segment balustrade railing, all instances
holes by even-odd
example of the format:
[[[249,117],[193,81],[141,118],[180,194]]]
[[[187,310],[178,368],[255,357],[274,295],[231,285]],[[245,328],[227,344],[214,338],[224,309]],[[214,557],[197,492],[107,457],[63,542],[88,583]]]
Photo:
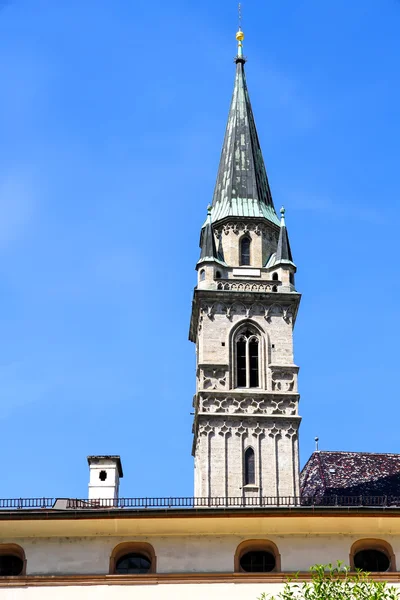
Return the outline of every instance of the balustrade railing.
[[[223,279],[219,280],[216,280],[217,286],[217,290],[237,291],[241,292],[245,291],[256,292],[265,292],[278,291],[278,286],[280,286],[282,282],[271,280],[256,281]]]
[[[8,510],[45,509],[82,510],[111,509],[191,509],[214,508],[228,509],[245,508],[308,508],[312,509],[319,508],[400,508],[400,496],[375,496],[353,495],[346,496],[336,495],[325,495],[327,496],[269,497],[176,497],[99,499],[94,500],[82,499],[28,498],[6,499],[0,499],[0,511]]]

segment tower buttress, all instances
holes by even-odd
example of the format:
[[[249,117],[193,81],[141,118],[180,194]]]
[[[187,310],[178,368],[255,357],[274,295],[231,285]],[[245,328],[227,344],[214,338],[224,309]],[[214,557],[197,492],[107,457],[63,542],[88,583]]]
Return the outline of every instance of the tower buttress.
[[[279,219],[276,214],[260,147],[245,77],[242,44],[244,33],[239,29],[235,83],[213,199],[200,238],[201,256],[197,264],[198,280],[194,293],[189,339],[196,344],[197,384],[194,400],[193,451],[195,462],[195,497],[231,497],[254,498],[299,496],[299,467],[298,434],[299,427],[297,378],[298,370],[293,357],[293,329],[301,296],[296,292],[294,278],[296,267],[293,261],[283,210]]]

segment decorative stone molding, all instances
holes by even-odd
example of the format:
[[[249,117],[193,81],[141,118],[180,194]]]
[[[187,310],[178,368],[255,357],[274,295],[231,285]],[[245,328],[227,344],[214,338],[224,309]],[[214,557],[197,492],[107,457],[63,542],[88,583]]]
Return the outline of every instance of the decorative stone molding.
[[[269,437],[277,439],[277,438],[281,437],[281,429],[276,427],[275,423],[271,429],[270,429],[268,433]]]
[[[279,392],[292,392],[297,391],[297,378],[296,374],[291,371],[286,370],[284,367],[280,369],[278,368],[272,370],[272,390]]]
[[[243,426],[243,423],[240,423],[239,427],[236,429],[235,434],[239,437],[243,436],[243,435],[247,434],[247,428]]]
[[[265,431],[264,429],[260,427],[260,426],[258,422],[256,427],[252,429],[252,435],[255,437],[260,438],[265,436]]]
[[[218,433],[221,437],[227,437],[234,434],[238,437],[245,437],[262,439],[267,436],[275,439],[279,439],[283,437],[290,439],[296,439],[298,432],[297,425],[291,422],[281,426],[275,422],[260,423],[257,418],[246,418],[246,420],[236,419],[231,419],[227,420],[223,418],[219,418],[214,420],[212,426],[209,420],[199,426],[199,437],[202,436],[208,437],[209,435]]]
[[[256,223],[242,222],[229,222],[224,224],[221,228],[215,230],[216,235],[219,236],[223,233],[227,236],[231,231],[238,235],[239,233],[244,234],[251,232],[253,232],[257,235],[261,235],[265,236],[268,241],[276,243],[278,242],[279,233],[275,231],[270,227],[261,222]]]
[[[225,365],[209,365],[203,366],[203,365],[199,367],[199,388],[206,390],[223,390],[227,388],[228,367]]]
[[[198,430],[199,436],[207,436],[214,432],[214,428],[215,427],[211,426],[209,422],[199,426],[199,432]]]
[[[265,307],[265,312],[264,316],[266,320],[270,322],[272,316],[281,316],[288,324],[292,322],[293,317],[292,308],[291,306],[283,306],[279,304],[275,303]]]
[[[218,433],[222,436],[226,436],[231,435],[232,428],[227,426],[225,422],[224,425],[220,428]]]
[[[247,396],[243,398],[230,396],[224,397],[218,397],[211,395],[206,395],[200,394],[199,408],[201,413],[224,414],[268,415],[291,416],[297,415],[297,401],[293,398],[279,398],[267,396],[256,397],[252,396]]]
[[[272,280],[270,281],[257,282],[234,280],[218,280],[217,287],[218,290],[231,291],[236,291],[243,292],[241,291],[252,292],[272,292],[272,288],[281,285],[281,282]]]
[[[243,304],[245,303],[236,301],[231,303],[217,302],[210,304],[203,304],[200,309],[200,316],[205,315],[213,321],[215,314],[223,314],[230,320],[234,314],[248,318],[252,316],[263,316],[269,323],[272,317],[282,317],[289,325],[293,319],[292,305],[285,306],[275,303],[267,305],[263,303]],[[247,285],[251,287],[255,285],[269,285],[261,283],[254,284],[250,282]],[[241,291],[259,291],[250,289],[248,290],[238,290]],[[272,282],[275,284],[278,282]]]
[[[293,439],[297,437],[297,431],[293,426],[291,423],[288,428],[287,428],[285,432],[285,436],[290,439]]]

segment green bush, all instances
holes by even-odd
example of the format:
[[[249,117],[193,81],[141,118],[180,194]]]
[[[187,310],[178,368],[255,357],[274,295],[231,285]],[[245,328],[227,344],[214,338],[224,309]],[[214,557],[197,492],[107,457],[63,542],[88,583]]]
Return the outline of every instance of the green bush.
[[[264,593],[258,600],[383,600],[400,600],[400,592],[392,586],[388,586],[387,582],[374,581],[369,573],[362,572],[350,573],[348,568],[338,562],[336,566],[332,565],[316,565],[311,568],[311,582],[300,582],[297,577],[287,582],[283,591],[276,596],[271,596]]]

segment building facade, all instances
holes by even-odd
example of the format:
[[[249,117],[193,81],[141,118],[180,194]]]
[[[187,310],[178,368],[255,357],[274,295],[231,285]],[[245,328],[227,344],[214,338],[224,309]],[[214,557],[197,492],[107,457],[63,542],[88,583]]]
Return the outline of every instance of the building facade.
[[[400,586],[400,455],[315,451],[300,474],[298,444],[300,419],[297,380],[298,370],[293,357],[293,332],[300,301],[295,282],[295,268],[283,211],[276,213],[261,152],[244,72],[243,33],[238,31],[235,84],[214,195],[200,237],[200,249],[189,336],[196,346],[197,380],[194,402],[193,451],[195,466],[194,498],[120,498],[119,484],[123,474],[120,456],[89,456],[89,487],[86,499],[54,498],[0,500],[0,600],[99,600],[202,599],[256,600],[263,592],[278,594],[286,578],[298,572],[301,580],[307,580],[311,564],[341,561],[351,567],[375,572],[375,578]]]

